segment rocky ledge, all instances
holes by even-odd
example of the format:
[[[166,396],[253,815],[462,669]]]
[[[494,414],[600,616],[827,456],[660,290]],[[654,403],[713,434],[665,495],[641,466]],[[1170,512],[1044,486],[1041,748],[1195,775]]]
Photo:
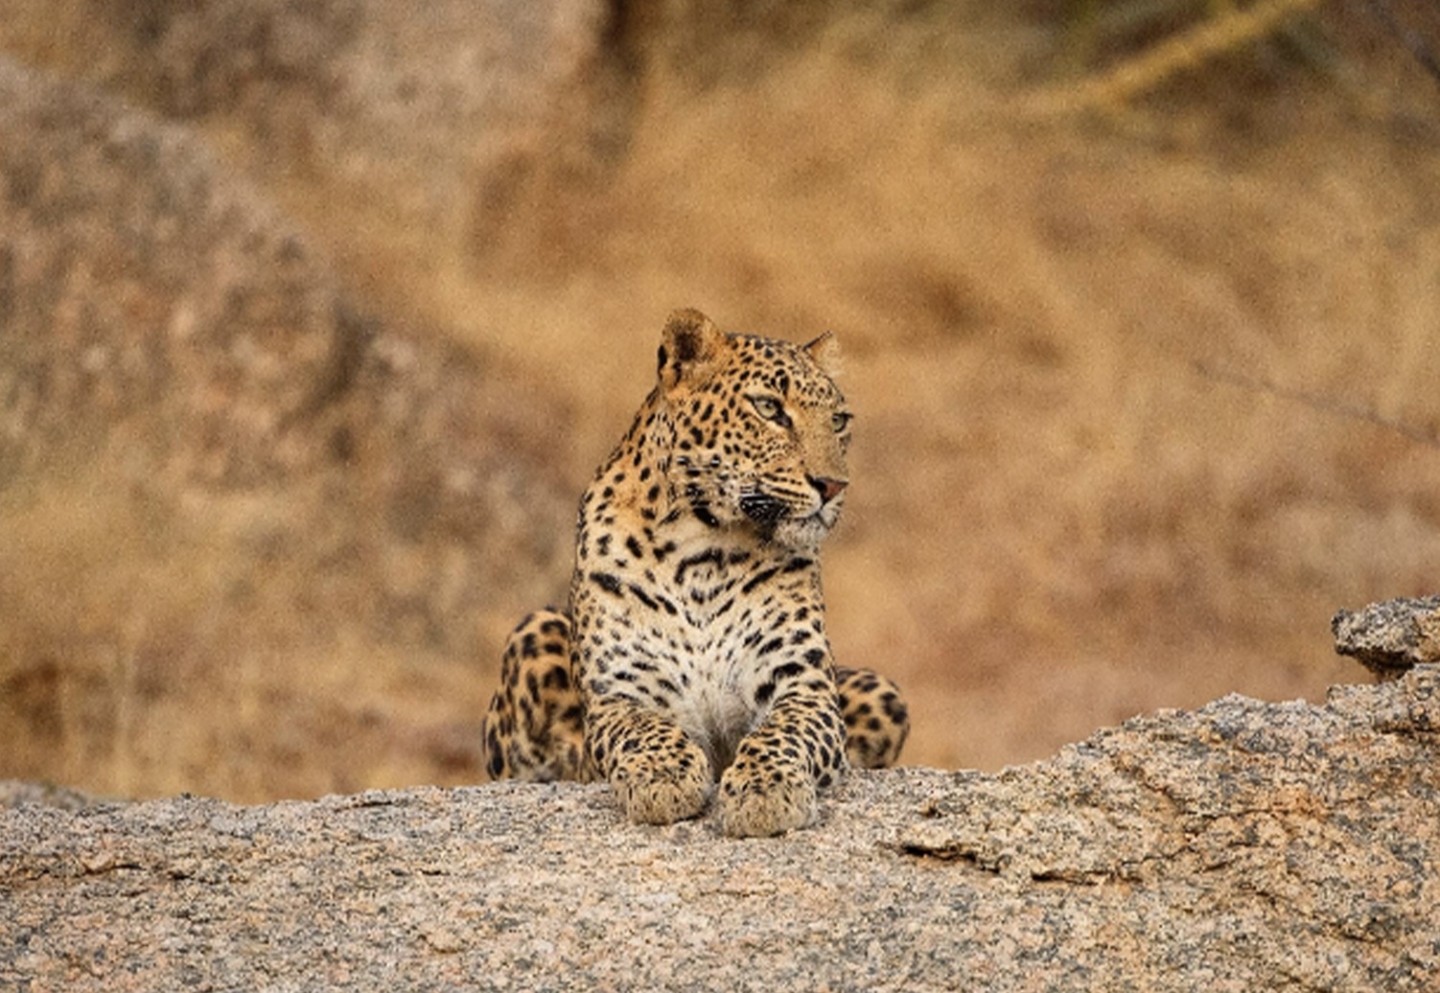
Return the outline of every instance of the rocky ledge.
[[[1227,697],[1194,711],[1166,711],[1105,730],[1046,761],[989,774],[912,769],[855,775],[829,796],[820,825],[779,839],[735,841],[719,836],[711,819],[656,829],[625,824],[603,786],[507,784],[446,790],[423,788],[248,807],[189,797],[138,803],[91,803],[70,793],[11,783],[0,819],[0,986],[9,989],[861,989],[1431,990],[1440,967],[1440,667],[1421,664],[1391,683],[1335,688],[1324,706]]]

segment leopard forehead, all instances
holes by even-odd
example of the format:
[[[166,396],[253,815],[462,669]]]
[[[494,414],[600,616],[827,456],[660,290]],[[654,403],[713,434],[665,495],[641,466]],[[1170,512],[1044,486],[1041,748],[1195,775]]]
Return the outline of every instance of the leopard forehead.
[[[733,352],[726,364],[712,376],[706,386],[708,392],[740,396],[752,392],[769,392],[807,407],[832,407],[844,405],[845,398],[833,379],[807,354],[804,348],[791,342],[751,335],[733,334],[728,336],[733,344]]]
[[[743,475],[758,473],[755,484],[791,493],[799,506],[810,499],[808,477],[845,478],[851,414],[841,390],[805,347],[777,339],[732,333],[725,335],[725,346],[697,380],[669,396],[664,417],[672,434],[660,443],[692,482],[702,475],[732,482],[713,495],[729,502],[744,494],[729,491],[744,486]],[[781,405],[770,414],[763,411],[769,400]]]

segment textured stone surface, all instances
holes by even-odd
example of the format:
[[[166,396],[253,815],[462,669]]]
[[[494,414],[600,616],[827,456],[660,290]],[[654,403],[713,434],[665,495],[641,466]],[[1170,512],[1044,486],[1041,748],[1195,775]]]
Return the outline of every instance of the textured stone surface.
[[[61,809],[20,798],[0,814],[0,986],[25,989],[253,988],[530,989],[870,989],[1431,990],[1440,964],[1440,669],[1423,665],[1394,683],[1336,688],[1325,707],[1227,697],[1193,712],[1163,712],[1104,731],[1044,762],[987,775],[913,769],[854,776],[831,795],[819,827],[778,839],[740,842],[720,838],[711,819],[655,829],[624,824],[604,786],[518,785],[378,792],[248,808],[194,798]]]
[[[1440,595],[1419,598],[1399,598],[1371,604],[1357,611],[1340,610],[1334,617],[1331,625],[1337,653],[1352,657],[1383,679],[1395,678],[1413,666],[1440,661]]]

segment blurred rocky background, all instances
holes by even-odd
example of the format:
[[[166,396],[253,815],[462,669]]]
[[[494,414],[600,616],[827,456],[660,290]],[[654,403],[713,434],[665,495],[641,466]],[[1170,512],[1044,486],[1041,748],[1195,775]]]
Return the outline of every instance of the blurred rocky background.
[[[1133,714],[1239,692],[1267,699],[1322,698],[1327,684],[1370,677],[1333,653],[1327,624],[1337,608],[1440,589],[1440,86],[1411,51],[1440,45],[1440,14],[1409,0],[1071,0],[700,4],[693,0],[0,0],[0,774],[130,797],[189,791],[244,801],[480,778],[478,732],[505,631],[526,609],[564,597],[575,499],[649,387],[657,329],[673,306],[700,306],[726,327],[797,338],[833,328],[849,356],[843,383],[858,413],[852,495],[826,561],[832,635],[840,659],[883,669],[910,691],[915,725],[909,763],[990,769],[1037,757]]]

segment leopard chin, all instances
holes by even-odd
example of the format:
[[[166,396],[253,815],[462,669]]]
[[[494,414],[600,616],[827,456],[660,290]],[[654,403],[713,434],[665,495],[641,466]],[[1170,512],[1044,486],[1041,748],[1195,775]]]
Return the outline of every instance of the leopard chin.
[[[805,517],[780,519],[770,529],[769,539],[775,543],[786,547],[800,549],[815,549],[832,529],[839,519],[838,509],[827,506]]]

